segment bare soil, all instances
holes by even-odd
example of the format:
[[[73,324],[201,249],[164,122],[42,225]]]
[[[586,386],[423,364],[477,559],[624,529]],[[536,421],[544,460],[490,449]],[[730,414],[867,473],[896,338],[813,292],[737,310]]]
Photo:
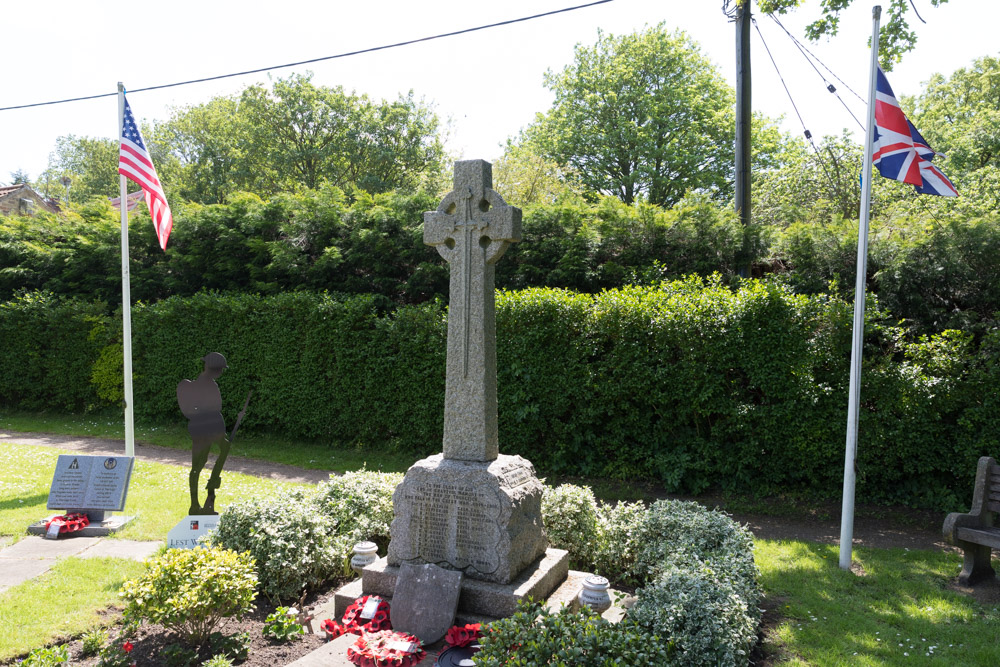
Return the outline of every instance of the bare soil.
[[[279,642],[263,635],[265,620],[276,608],[264,598],[256,600],[256,610],[240,620],[226,619],[217,630],[226,635],[248,632],[251,640],[246,661],[237,663],[246,667],[276,667],[289,664],[322,646],[326,640],[320,624],[323,619],[315,619],[312,624],[315,634],[305,634],[296,639],[286,642]],[[179,637],[159,625],[142,624],[134,636],[126,638],[118,636],[121,626],[115,624],[110,628],[109,637],[115,643],[122,643],[126,639],[134,645],[130,656],[136,661],[137,667],[159,667],[166,664],[163,658],[163,650],[172,644],[179,643]],[[70,664],[75,666],[94,667],[100,662],[98,656],[82,656],[83,642],[79,638],[67,644],[70,654]],[[332,592],[311,596],[306,602],[307,608],[312,608],[332,596]],[[197,661],[190,664],[199,665],[213,655],[209,647],[205,645],[199,653]],[[117,621],[118,614],[113,612],[112,617]]]

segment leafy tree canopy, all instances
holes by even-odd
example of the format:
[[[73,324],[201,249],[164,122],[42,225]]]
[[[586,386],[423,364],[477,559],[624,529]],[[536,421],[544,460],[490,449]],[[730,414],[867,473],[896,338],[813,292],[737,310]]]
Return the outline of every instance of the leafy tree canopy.
[[[260,85],[249,86],[239,96],[214,98],[207,103],[177,110],[171,119],[157,129],[155,139],[174,154],[183,168],[183,196],[204,203],[221,202],[229,194],[242,189],[264,196],[327,184],[345,188],[353,186],[375,194],[395,189],[412,189],[429,179],[437,181],[443,169],[444,152],[437,115],[430,106],[410,93],[393,101],[375,101],[337,87],[315,86],[310,75],[294,75],[275,81],[270,89]]]
[[[726,191],[733,158],[733,92],[693,41],[683,32],[669,33],[662,25],[620,37],[599,32],[597,43],[592,47],[577,45],[574,62],[561,72],[548,71],[544,82],[555,94],[554,106],[528,130],[548,157],[573,170],[589,190],[615,196],[629,204],[641,197],[653,204],[670,205],[680,200],[688,190]]]
[[[912,0],[890,0],[887,13],[880,22],[879,39],[880,58],[884,68],[891,69],[892,64],[901,60],[903,54],[913,49],[916,42],[916,35],[910,28],[908,16],[909,11],[918,12]],[[833,36],[838,33],[840,24],[840,13],[851,5],[854,0],[820,0],[821,16],[807,27],[806,32],[809,39],[815,41],[824,36]],[[758,0],[759,9],[765,13],[785,14],[803,4],[803,0]],[[949,0],[930,0],[930,4],[935,7]],[[750,0],[735,0],[739,5]]]

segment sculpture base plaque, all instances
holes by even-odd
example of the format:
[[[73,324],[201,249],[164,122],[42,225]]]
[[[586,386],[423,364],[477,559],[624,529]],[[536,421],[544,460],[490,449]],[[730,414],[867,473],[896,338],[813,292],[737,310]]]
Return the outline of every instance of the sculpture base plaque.
[[[218,526],[218,515],[188,515],[183,519],[168,533],[166,547],[171,548],[190,549],[200,546],[199,539]]]

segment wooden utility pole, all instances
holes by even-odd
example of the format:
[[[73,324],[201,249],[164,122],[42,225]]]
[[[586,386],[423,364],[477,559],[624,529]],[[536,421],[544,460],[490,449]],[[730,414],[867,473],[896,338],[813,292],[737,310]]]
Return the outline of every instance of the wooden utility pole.
[[[736,121],[735,144],[735,209],[743,226],[749,225],[751,220],[751,117],[752,113],[751,94],[750,30],[751,22],[750,0],[738,0],[735,22],[736,26]],[[750,277],[749,265],[740,268],[741,276]]]

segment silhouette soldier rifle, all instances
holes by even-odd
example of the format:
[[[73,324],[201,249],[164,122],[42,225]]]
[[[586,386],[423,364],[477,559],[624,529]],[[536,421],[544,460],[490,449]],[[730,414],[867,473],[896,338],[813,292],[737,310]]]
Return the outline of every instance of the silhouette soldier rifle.
[[[220,353],[212,352],[202,358],[204,369],[195,380],[182,380],[177,387],[177,398],[181,411],[189,421],[188,429],[193,441],[192,466],[189,476],[191,500],[190,515],[214,515],[215,490],[221,485],[221,471],[228,455],[231,443],[245,414],[252,391],[248,395],[231,433],[227,438],[225,421],[221,413],[222,404],[221,393],[216,382],[227,367],[226,359]],[[214,444],[219,444],[219,455],[215,462],[206,488],[207,493],[204,505],[199,504],[199,477],[206,464],[211,449]]]

